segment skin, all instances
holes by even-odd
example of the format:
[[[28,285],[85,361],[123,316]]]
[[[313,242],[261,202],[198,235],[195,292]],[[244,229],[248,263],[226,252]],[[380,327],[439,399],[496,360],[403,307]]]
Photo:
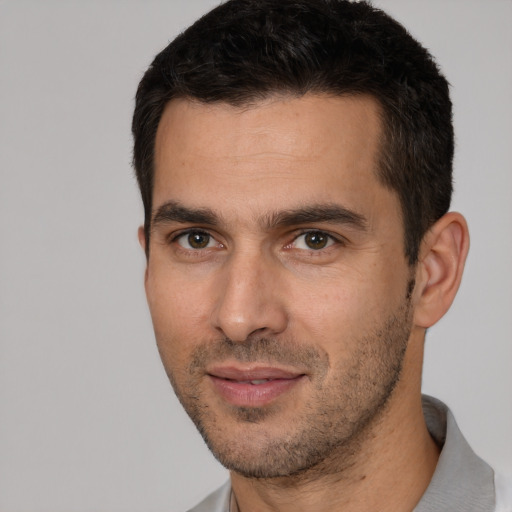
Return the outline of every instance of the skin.
[[[467,229],[463,218],[454,212],[442,218],[425,236],[418,265],[411,267],[405,259],[403,225],[397,195],[376,179],[380,133],[378,105],[369,97],[333,97],[308,95],[301,98],[274,97],[243,109],[224,104],[204,105],[184,99],[169,102],[158,129],[155,151],[154,209],[145,286],[159,351],[176,393],[217,457],[230,469],[234,494],[241,512],[280,510],[412,510],[428,485],[440,452],[426,430],[421,408],[420,390],[424,331],[445,313],[457,291],[468,246]],[[273,368],[293,375],[291,387],[266,402],[255,395],[243,395],[242,405],[223,394],[212,375],[221,367],[251,374]],[[143,228],[138,235],[144,247]]]

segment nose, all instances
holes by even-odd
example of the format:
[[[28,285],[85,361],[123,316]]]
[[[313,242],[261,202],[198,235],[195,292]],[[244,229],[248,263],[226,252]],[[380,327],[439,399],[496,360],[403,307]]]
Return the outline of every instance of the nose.
[[[274,336],[284,331],[288,323],[288,317],[285,306],[284,290],[282,276],[283,269],[279,267],[279,263],[260,253],[251,254],[246,253],[234,255],[224,264],[219,281],[218,296],[212,319],[214,328],[233,341],[242,342],[248,339],[251,335]]]

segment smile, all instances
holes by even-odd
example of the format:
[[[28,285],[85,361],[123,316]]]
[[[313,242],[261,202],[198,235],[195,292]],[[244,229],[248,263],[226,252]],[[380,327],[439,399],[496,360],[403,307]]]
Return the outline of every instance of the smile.
[[[224,400],[232,405],[243,407],[260,407],[268,404],[300,384],[305,376],[303,373],[293,372],[277,368],[267,367],[261,367],[246,369],[242,369],[234,367],[217,367],[208,372],[208,376],[216,393]]]
[[[244,381],[239,382],[242,383],[246,384],[248,383],[254,385],[259,385],[274,379],[258,379],[260,380]]]

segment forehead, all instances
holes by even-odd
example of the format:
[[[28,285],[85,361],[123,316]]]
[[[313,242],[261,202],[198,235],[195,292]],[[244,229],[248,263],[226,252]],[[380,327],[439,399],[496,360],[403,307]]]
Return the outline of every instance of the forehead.
[[[378,101],[368,96],[353,96],[335,97],[324,95],[306,95],[302,97],[273,97],[242,108],[223,103],[206,104],[184,99],[172,100],[165,108],[157,133],[155,148],[155,178],[153,204],[155,208],[167,200],[191,202],[190,206],[221,206],[228,209],[231,202],[238,208],[241,202],[275,207],[284,202],[289,206],[300,206],[289,203],[320,202],[336,202],[341,195],[345,204],[365,194],[369,197],[385,190],[376,179],[381,129]]]
[[[289,149],[291,157],[313,158],[326,151],[333,142],[346,146],[355,143],[361,151],[378,141],[380,129],[378,101],[368,96],[333,96],[309,94],[301,97],[274,96],[247,106],[237,107],[223,102],[209,104],[182,98],[170,101],[165,108],[159,125],[156,142],[157,154],[167,146],[170,150],[185,154],[201,156],[208,150],[208,157],[243,156],[259,151],[274,153],[279,145],[283,157]]]

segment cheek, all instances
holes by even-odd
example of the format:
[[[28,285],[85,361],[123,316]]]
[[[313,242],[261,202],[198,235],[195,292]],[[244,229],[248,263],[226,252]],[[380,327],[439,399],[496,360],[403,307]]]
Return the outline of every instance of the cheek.
[[[357,292],[351,292],[346,289],[338,289],[334,289],[313,295],[311,294],[309,300],[302,304],[302,311],[292,315],[298,322],[308,326],[308,330],[317,337],[320,337],[326,341],[333,337],[340,336],[346,337],[352,331],[358,328],[362,318],[366,318],[369,312],[372,308],[368,300],[364,300]],[[293,307],[297,306],[297,302],[295,302]]]
[[[206,335],[205,326],[209,317],[208,296],[203,286],[194,285],[187,281],[178,272],[157,272],[150,269],[146,283],[146,294],[155,332],[157,343],[161,353],[172,351],[185,352],[197,342],[204,341]]]
[[[374,279],[367,273],[363,275],[356,272],[345,271],[341,274],[335,273],[327,278],[305,285],[293,287],[289,303],[291,310],[290,317],[294,319],[296,337],[301,341],[315,343],[332,353],[344,353],[353,349],[358,340],[374,330],[393,308],[398,298],[396,291],[388,289],[381,280]]]

